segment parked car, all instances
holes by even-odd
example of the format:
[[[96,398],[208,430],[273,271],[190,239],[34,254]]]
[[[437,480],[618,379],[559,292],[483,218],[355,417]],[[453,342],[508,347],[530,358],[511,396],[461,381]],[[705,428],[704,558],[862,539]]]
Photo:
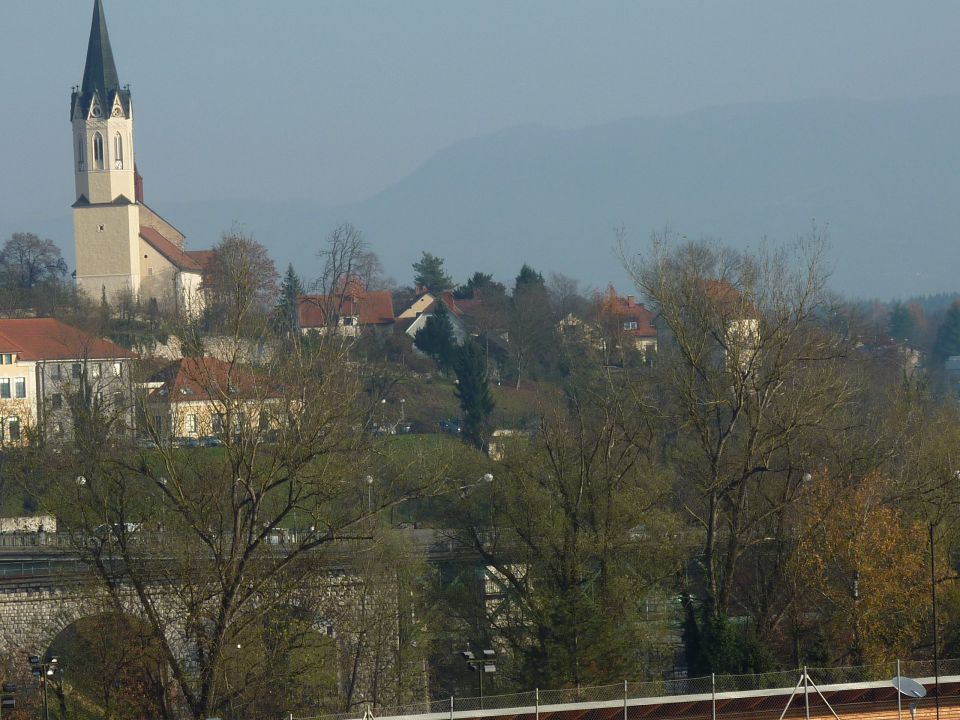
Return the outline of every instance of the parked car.
[[[179,437],[173,439],[172,444],[173,448],[193,448],[200,447],[200,440],[193,437]]]
[[[224,446],[223,441],[219,438],[215,436],[205,436],[200,439],[199,443],[201,447],[220,447]]]
[[[442,419],[439,424],[440,431],[443,432],[453,434],[460,434],[462,431],[462,426],[459,419]]]

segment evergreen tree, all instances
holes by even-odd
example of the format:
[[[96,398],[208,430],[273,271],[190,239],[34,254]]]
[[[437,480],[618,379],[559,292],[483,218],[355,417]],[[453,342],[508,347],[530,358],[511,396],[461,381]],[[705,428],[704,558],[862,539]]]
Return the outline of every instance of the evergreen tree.
[[[449,313],[444,302],[438,300],[433,314],[428,317],[424,325],[415,335],[414,342],[416,347],[433,358],[441,370],[445,372],[450,366],[456,346],[451,325],[448,317]]]
[[[514,294],[531,290],[545,290],[545,282],[542,274],[536,271],[525,262],[515,280]]]
[[[477,271],[473,274],[464,285],[459,286],[455,289],[454,296],[457,299],[471,299],[478,293],[494,292],[501,295],[505,293],[505,287],[500,283],[493,280],[492,274],[485,273]]]
[[[488,384],[487,365],[483,349],[473,340],[467,342],[455,352],[453,360],[453,369],[457,377],[458,383],[455,393],[460,403],[463,419],[463,435],[466,440],[482,450],[489,434],[489,418],[495,405]]]
[[[277,322],[282,333],[297,332],[299,328],[298,312],[299,304],[299,299],[304,293],[303,283],[290,263],[281,284],[280,295],[276,309]]]
[[[444,260],[428,252],[424,251],[420,260],[412,265],[415,272],[415,284],[426,288],[434,292],[440,292],[453,286],[453,280],[445,271],[443,266]]]
[[[938,329],[934,354],[942,360],[954,355],[960,355],[960,301],[953,303],[947,312],[943,322]]]

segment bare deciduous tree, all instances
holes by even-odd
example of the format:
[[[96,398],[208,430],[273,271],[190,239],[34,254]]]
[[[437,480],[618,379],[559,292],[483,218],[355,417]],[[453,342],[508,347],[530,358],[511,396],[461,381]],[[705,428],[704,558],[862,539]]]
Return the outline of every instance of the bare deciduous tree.
[[[252,332],[261,332],[277,299],[279,274],[266,248],[251,236],[234,229],[224,236],[218,245],[214,247],[212,256],[205,269],[203,288],[205,294],[207,315],[211,323],[218,331],[236,335],[240,330],[246,337]]]
[[[850,349],[847,340],[825,327],[832,301],[825,287],[822,237],[777,250],[763,249],[754,254],[740,253],[707,241],[675,243],[670,236],[655,238],[649,254],[627,261],[627,268],[659,317],[661,334],[656,365],[667,427],[675,428],[671,450],[683,506],[702,535],[702,586],[694,589],[703,600],[702,648],[710,645],[737,599],[733,595],[741,560],[750,548],[777,533],[784,509],[796,500],[804,475],[824,459],[812,456],[810,450],[844,425],[846,405],[858,394],[858,379],[842,370]],[[725,661],[707,651],[708,661],[718,672]]]

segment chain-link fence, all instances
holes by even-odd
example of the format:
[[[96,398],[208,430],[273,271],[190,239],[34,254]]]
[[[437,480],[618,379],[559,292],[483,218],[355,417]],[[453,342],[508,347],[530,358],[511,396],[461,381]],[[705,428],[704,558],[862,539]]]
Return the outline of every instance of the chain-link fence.
[[[960,659],[942,660],[936,669],[933,661],[898,661],[872,665],[826,668],[813,668],[744,675],[719,675],[548,690],[539,690],[479,697],[453,697],[393,707],[362,707],[351,712],[304,717],[287,716],[293,720],[362,720],[365,715],[379,718],[414,717],[431,720],[508,717],[512,720],[669,720],[680,718],[696,720],[779,720],[805,717],[820,718],[856,714],[860,720],[868,717],[910,719],[911,703],[919,718],[940,717],[938,709],[949,708],[951,717],[960,717]],[[890,681],[897,675],[919,679],[928,691],[927,697],[916,699],[899,696]]]

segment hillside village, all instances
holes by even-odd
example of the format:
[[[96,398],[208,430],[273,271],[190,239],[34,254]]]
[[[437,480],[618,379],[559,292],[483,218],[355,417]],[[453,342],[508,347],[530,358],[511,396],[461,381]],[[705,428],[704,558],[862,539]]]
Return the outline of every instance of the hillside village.
[[[641,249],[621,247],[621,263],[634,285],[593,288],[548,269],[552,257],[531,258],[503,279],[478,268],[466,278],[450,277],[440,248],[409,248],[409,277],[389,279],[361,229],[347,222],[302,239],[302,260],[277,268],[267,239],[233,226],[203,249],[148,203],[134,145],[135,97],[120,79],[101,0],[95,0],[83,76],[70,98],[74,222],[76,269],[71,273],[57,244],[23,229],[0,245],[0,549],[0,592],[11,593],[8,608],[34,608],[17,635],[0,633],[0,665],[22,688],[0,692],[0,707],[48,713],[55,697],[62,718],[362,717],[406,713],[454,716],[456,698],[473,700],[462,720],[494,711],[483,695],[522,693],[534,707],[506,705],[515,716],[540,717],[542,688],[564,688],[563,705],[597,701],[627,719],[654,694],[691,696],[685,717],[716,720],[718,683],[776,698],[783,676],[795,683],[797,668],[845,673],[829,692],[857,710],[874,687],[846,687],[848,675],[869,684],[902,661],[935,668],[938,703],[941,657],[960,657],[959,562],[960,302],[955,294],[873,303],[838,296],[827,284],[829,256],[819,230],[791,245],[744,251],[663,231]],[[871,712],[891,711],[892,694],[872,700]],[[942,697],[957,706],[959,675]],[[309,260],[319,262],[319,277],[300,275]]]

